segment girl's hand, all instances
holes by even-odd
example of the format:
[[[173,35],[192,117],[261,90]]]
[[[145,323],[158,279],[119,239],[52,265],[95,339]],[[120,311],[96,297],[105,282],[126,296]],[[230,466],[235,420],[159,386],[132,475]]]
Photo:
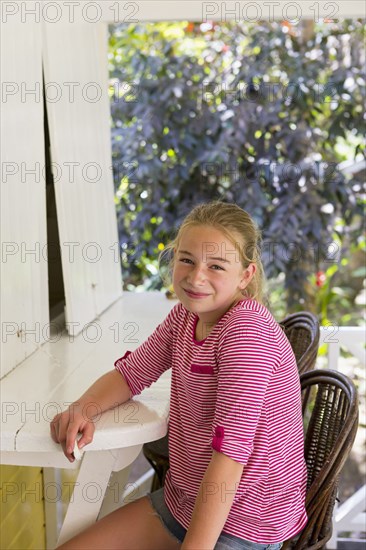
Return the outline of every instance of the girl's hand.
[[[78,442],[78,448],[81,449],[85,445],[90,443],[93,439],[95,428],[94,422],[83,414],[80,404],[71,404],[66,411],[57,414],[53,419],[50,424],[51,437],[56,443],[60,443],[63,449],[65,455],[70,462],[74,462],[75,458],[73,454],[73,450],[78,433],[80,432],[82,436]]]

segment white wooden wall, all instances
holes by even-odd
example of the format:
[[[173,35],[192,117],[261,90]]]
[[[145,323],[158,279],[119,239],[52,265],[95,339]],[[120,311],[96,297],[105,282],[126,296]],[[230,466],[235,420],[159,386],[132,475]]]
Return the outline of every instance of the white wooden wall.
[[[1,349],[1,376],[5,374],[37,349],[44,341],[45,331],[49,318],[48,308],[46,211],[45,181],[42,176],[42,169],[45,165],[43,125],[42,82],[42,37],[37,31],[35,24],[10,21],[1,28],[1,70],[2,86],[1,109],[1,167],[2,171],[1,192]]]
[[[114,202],[110,133],[110,116],[108,92],[107,23],[54,24],[34,23],[31,18],[13,20],[9,16],[1,32],[2,117],[1,121],[2,155],[1,214],[1,376],[5,375],[39,347],[49,336],[47,241],[42,76],[42,63],[44,68],[51,148],[66,304],[66,318],[68,333],[76,335],[121,295],[122,285],[116,216]],[[88,337],[93,339],[94,333],[88,332]]]

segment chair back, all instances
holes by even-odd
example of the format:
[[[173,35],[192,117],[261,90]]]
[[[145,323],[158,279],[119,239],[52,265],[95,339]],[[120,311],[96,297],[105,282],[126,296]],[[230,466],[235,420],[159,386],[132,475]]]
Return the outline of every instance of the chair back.
[[[287,316],[284,320],[279,323],[283,329],[292,347],[297,362],[299,374],[304,373],[314,368],[319,346],[319,335],[320,337],[319,321],[315,315],[306,311],[301,311]]]
[[[347,377],[339,372],[326,369],[317,369],[300,375],[301,382],[305,446],[305,458],[308,472],[306,502],[306,508],[308,516],[308,523],[296,538],[286,541],[283,546],[283,550],[289,549],[298,550],[312,550],[323,548],[326,542],[331,538],[332,528],[332,515],[337,492],[339,474],[351,450],[356,434],[358,426],[358,398],[357,391],[352,381]]]

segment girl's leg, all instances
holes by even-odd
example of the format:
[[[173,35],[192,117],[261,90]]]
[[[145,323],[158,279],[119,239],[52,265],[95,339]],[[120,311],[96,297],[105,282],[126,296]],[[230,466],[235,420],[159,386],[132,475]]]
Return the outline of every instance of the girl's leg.
[[[176,550],[182,545],[164,527],[152,507],[147,497],[143,497],[126,505],[106,516],[58,548],[60,550],[172,550]]]

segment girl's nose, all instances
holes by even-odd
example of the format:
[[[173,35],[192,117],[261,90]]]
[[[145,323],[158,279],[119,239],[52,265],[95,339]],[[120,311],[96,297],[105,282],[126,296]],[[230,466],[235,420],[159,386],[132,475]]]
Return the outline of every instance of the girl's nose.
[[[199,283],[202,283],[205,279],[203,268],[202,269],[198,266],[197,266],[189,273],[188,280],[192,285]]]

